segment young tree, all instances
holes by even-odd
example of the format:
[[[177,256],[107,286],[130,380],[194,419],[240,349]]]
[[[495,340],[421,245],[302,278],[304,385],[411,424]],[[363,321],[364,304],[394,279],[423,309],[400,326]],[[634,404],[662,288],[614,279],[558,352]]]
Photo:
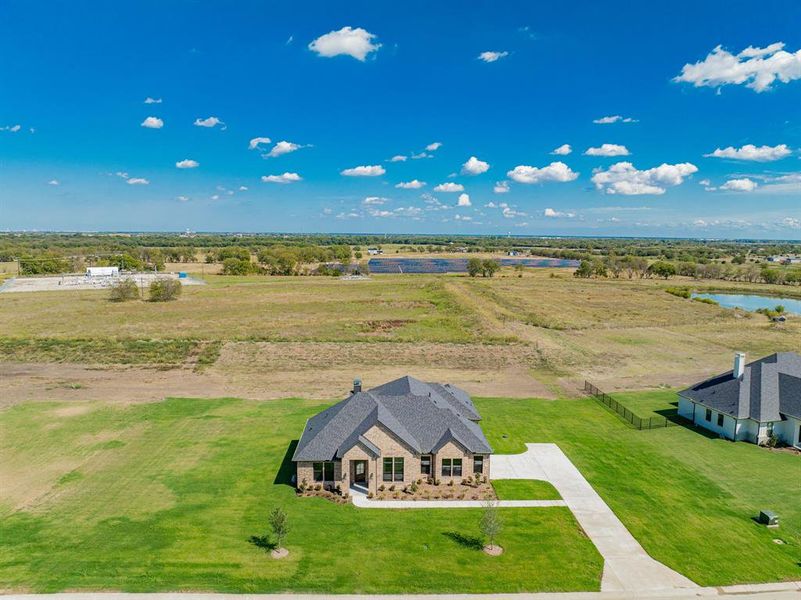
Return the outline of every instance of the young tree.
[[[574,273],[574,277],[585,278],[590,278],[593,273],[593,266],[591,262],[587,260],[582,260],[579,266]]]
[[[288,520],[286,512],[280,507],[276,507],[271,512],[268,519],[270,527],[277,540],[277,549],[281,550],[283,541],[288,532]]]
[[[483,265],[481,259],[473,257],[468,260],[467,269],[468,273],[471,277],[475,277],[482,273],[483,269]]]
[[[149,289],[149,300],[152,302],[163,302],[175,300],[180,294],[182,290],[182,284],[176,279],[170,279],[164,278],[152,282]]]
[[[484,512],[481,518],[480,525],[480,532],[490,541],[488,546],[490,550],[495,549],[495,541],[497,537],[502,529],[502,523],[498,513],[497,502],[487,501],[485,504]]]
[[[482,273],[484,277],[493,277],[496,272],[500,269],[500,264],[498,261],[491,259],[485,259],[482,263]]]
[[[114,302],[125,302],[125,301],[137,299],[139,295],[139,291],[137,285],[133,280],[128,278],[119,281],[110,287],[110,294],[109,299]]]

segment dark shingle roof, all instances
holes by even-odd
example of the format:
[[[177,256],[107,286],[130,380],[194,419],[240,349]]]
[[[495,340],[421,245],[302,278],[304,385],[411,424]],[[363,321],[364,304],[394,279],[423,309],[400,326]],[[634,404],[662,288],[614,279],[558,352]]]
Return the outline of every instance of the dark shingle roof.
[[[744,375],[740,378],[735,378],[732,370],[700,383],[679,393],[679,395],[700,404],[739,419],[752,419],[759,422],[779,421],[785,415],[801,418],[801,355],[793,352],[779,352],[745,365]]]
[[[363,434],[376,424],[382,425],[418,454],[430,453],[451,438],[472,453],[488,453],[492,451],[478,423],[480,416],[467,393],[453,386],[422,382],[412,377],[406,376],[364,392],[356,392],[346,399],[313,417],[308,421],[293,457],[294,461],[319,461],[339,458],[357,443],[362,443],[375,453],[377,449],[365,443]]]

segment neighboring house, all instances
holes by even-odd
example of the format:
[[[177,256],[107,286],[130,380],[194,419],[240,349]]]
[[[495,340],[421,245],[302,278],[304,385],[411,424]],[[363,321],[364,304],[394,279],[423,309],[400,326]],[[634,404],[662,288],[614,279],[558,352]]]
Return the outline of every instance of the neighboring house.
[[[296,467],[297,483],[321,484],[327,487],[341,486],[344,491],[354,484],[374,493],[381,484],[403,486],[419,479],[438,479],[445,483],[451,480],[458,482],[476,473],[489,477],[491,449],[478,423],[480,417],[469,395],[459,388],[447,384],[427,383],[407,376],[363,392],[360,380],[354,381],[354,389],[349,397],[308,420],[293,457]]]
[[[773,435],[788,445],[801,448],[801,355],[793,352],[780,352],[746,364],[745,353],[736,353],[733,370],[709,379],[679,393],[679,415],[692,421],[696,424],[732,440],[743,440],[763,445]]]

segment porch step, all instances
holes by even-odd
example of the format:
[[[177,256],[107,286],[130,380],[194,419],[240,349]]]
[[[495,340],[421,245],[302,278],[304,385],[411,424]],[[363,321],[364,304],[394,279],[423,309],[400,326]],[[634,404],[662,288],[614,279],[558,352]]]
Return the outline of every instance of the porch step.
[[[355,483],[354,483],[352,484],[351,485],[351,489],[356,492],[366,495],[369,491],[367,487],[363,485]]]

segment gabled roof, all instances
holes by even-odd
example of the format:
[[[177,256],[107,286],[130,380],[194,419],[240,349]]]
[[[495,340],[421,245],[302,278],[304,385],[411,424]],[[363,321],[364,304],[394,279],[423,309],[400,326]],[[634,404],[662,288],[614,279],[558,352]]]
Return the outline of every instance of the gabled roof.
[[[801,355],[793,352],[779,352],[747,364],[742,377],[736,378],[731,370],[700,383],[680,392],[679,395],[704,406],[740,419],[752,419],[759,422],[781,421],[783,415],[801,419]]]
[[[452,438],[472,453],[492,453],[491,449],[478,423],[480,416],[467,393],[455,386],[428,383],[406,376],[364,392],[353,393],[350,397],[309,419],[293,457],[293,461],[325,461],[339,458],[357,443],[362,443],[375,453],[380,454],[380,450],[367,444],[363,434],[375,425],[381,425],[417,454],[428,453]]]

